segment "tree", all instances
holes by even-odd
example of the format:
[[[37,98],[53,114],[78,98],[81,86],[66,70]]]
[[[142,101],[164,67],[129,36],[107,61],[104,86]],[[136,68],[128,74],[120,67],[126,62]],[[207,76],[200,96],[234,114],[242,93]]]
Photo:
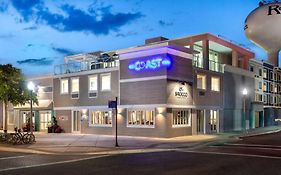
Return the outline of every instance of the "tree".
[[[0,65],[0,99],[4,104],[5,117],[4,130],[6,133],[7,129],[7,109],[8,103],[10,103],[14,106],[20,105],[24,105],[26,103],[30,100],[30,95],[26,85],[25,79],[20,69],[14,67],[10,64],[6,64],[4,65]],[[38,103],[38,101],[35,93],[34,92],[32,98],[35,103]]]

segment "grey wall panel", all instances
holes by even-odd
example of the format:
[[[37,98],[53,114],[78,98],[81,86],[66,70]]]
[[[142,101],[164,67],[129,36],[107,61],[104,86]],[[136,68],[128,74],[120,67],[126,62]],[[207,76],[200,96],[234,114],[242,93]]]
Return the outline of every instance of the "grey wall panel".
[[[79,99],[72,99],[71,96],[71,77],[67,77],[65,78],[69,80],[69,93],[67,94],[60,94],[60,79],[55,77],[54,82],[54,106],[57,107],[78,106],[83,106],[106,105],[108,104],[108,100],[112,100],[116,98],[115,97],[119,95],[119,78],[118,71],[112,71],[111,74],[111,91],[101,91],[101,80],[100,76],[101,74],[96,74],[97,76],[98,75],[98,94],[97,98],[89,98],[88,95],[88,76],[92,75],[96,75],[95,74],[85,75],[83,75],[79,76]]]
[[[178,105],[193,105],[192,91],[192,87],[188,84],[187,83],[183,83],[175,81],[168,80],[167,89],[167,104]]]
[[[71,126],[71,119],[72,121],[71,114],[71,110],[60,110],[56,111],[56,118],[58,122],[58,126],[59,124],[65,132],[68,133],[72,132],[71,129],[72,129]]]
[[[161,79],[159,80],[153,80],[145,81],[131,82],[121,83],[120,87],[121,105],[125,105],[144,104],[165,104],[167,100],[166,88],[167,86],[167,80],[165,79]]]

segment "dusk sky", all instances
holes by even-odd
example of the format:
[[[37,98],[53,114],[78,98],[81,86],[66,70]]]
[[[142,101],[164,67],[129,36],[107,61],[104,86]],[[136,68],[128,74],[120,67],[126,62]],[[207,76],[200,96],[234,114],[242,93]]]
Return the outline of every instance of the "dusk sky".
[[[0,0],[0,64],[10,63],[17,67],[21,68],[26,75],[30,75],[49,74],[53,73],[54,65],[62,64],[64,56],[79,53],[101,50],[105,51],[124,48],[143,44],[145,39],[158,36],[163,36],[169,38],[174,38],[207,32],[222,36],[227,39],[237,43],[242,44],[251,49],[256,53],[256,57],[262,59],[266,58],[265,52],[257,47],[248,40],[243,32],[244,20],[251,11],[258,6],[259,0],[158,0],[62,0],[58,1],[52,0]]]

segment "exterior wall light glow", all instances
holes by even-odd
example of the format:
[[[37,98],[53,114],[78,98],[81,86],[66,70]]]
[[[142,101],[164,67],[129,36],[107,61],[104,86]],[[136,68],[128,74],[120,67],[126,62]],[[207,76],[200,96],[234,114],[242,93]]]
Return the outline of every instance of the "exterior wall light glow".
[[[154,70],[158,68],[165,67],[169,67],[171,65],[171,61],[169,59],[165,58],[163,58],[159,57],[159,58],[150,59],[143,61],[144,60],[139,60],[132,63],[128,65],[129,70],[141,71],[142,70]]]
[[[245,96],[248,94],[248,91],[245,87],[242,92],[242,95]]]

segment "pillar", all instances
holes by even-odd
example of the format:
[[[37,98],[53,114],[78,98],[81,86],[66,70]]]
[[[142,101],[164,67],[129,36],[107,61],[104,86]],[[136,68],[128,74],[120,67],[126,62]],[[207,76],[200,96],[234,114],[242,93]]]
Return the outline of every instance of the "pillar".
[[[237,51],[233,50],[232,53],[232,66],[237,67],[239,66],[237,66],[238,62],[238,55]]]
[[[202,42],[203,56],[204,68],[207,70],[209,70],[209,40],[203,40]]]

